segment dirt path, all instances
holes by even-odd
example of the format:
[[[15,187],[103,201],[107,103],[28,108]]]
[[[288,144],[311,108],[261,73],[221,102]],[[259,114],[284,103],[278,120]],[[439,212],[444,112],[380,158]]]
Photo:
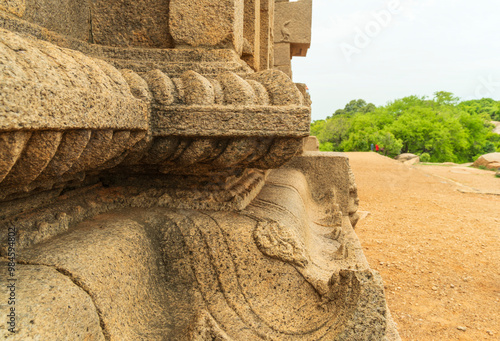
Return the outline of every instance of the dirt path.
[[[442,167],[436,171],[431,168],[440,166],[407,166],[374,153],[348,153],[356,179],[360,200],[360,210],[371,213],[357,224],[356,230],[371,266],[382,274],[385,284],[388,303],[403,340],[500,340],[500,195],[469,193],[457,190],[462,186],[495,191],[500,185],[500,178],[495,178],[493,172],[487,172],[492,176],[482,176],[480,181],[475,172],[468,174],[458,172],[458,178],[447,180],[448,176]]]

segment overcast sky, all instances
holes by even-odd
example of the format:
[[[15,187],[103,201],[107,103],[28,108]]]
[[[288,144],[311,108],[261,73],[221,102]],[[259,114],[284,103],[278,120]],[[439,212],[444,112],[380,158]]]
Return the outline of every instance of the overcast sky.
[[[500,101],[500,1],[495,0],[313,0],[312,44],[306,57],[293,57],[294,81],[308,84],[313,102],[312,120],[323,119],[353,99],[363,99],[376,105],[384,105],[389,101],[411,95],[431,96],[437,91],[448,91],[463,99],[490,97]]]

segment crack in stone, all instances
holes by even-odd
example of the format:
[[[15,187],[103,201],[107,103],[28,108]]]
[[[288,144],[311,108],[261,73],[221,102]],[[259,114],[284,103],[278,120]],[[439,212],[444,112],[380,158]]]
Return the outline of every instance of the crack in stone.
[[[99,318],[99,322],[101,329],[101,330],[106,341],[110,341],[111,339],[109,331],[107,329],[106,325],[102,316],[102,312],[101,311],[94,300],[91,294],[89,289],[77,280],[70,272],[65,269],[54,267],[55,270],[62,274],[66,276],[76,285],[89,295],[90,298],[95,308]]]
[[[78,287],[86,293],[89,297],[96,310],[99,319],[99,323],[103,336],[106,341],[110,341],[111,337],[109,331],[106,326],[106,325],[102,316],[102,312],[101,311],[94,300],[89,288],[88,288],[82,283],[75,278],[72,273],[65,269],[50,265],[45,264],[35,263],[24,261],[18,260],[18,264],[41,266],[52,268],[58,272],[66,277]]]

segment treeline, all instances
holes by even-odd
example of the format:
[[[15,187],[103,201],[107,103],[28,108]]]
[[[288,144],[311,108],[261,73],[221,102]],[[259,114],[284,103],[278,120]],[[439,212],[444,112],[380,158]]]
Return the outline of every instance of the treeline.
[[[472,161],[483,154],[500,151],[500,135],[493,133],[494,127],[491,120],[500,121],[500,102],[489,99],[461,101],[448,92],[436,92],[433,98],[410,96],[390,102],[386,105],[378,107],[361,99],[352,101],[324,120],[314,121],[311,125],[311,134],[318,137],[321,151],[369,151],[371,144],[378,144],[385,155],[393,157],[401,153],[412,153],[420,155],[422,161],[463,163]]]

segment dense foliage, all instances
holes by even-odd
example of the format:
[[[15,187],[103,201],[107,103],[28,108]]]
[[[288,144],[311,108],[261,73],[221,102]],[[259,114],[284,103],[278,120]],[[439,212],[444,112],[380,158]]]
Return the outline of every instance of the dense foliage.
[[[320,149],[324,151],[369,151],[371,144],[377,144],[382,148],[385,155],[392,156],[407,152],[422,155],[432,162],[469,162],[483,154],[500,151],[500,135],[493,133],[492,119],[500,121],[500,102],[489,99],[474,100],[461,102],[449,92],[436,92],[434,98],[411,96],[389,102],[386,106],[377,107],[362,100],[354,100],[324,120],[315,121],[311,125],[311,134],[317,136],[320,142]]]

